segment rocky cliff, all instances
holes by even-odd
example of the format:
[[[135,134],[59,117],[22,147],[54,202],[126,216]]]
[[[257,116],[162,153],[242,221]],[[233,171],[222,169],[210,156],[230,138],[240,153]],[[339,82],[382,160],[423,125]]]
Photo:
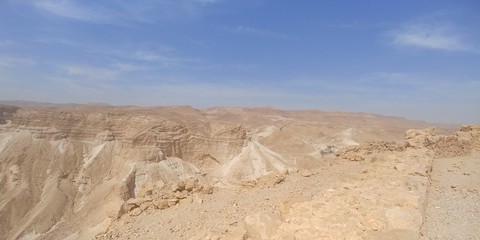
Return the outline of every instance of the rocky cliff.
[[[135,197],[143,184],[150,182],[161,184],[183,180],[204,173],[210,166],[224,163],[239,153],[246,140],[246,131],[241,126],[232,124],[193,122],[185,123],[171,121],[166,117],[126,113],[47,110],[37,111],[21,111],[11,118],[11,123],[1,125],[0,134],[0,235],[12,240],[21,236],[42,234],[60,229],[75,229],[80,222],[87,228],[107,226],[106,220],[111,211],[119,211],[124,201]],[[89,219],[88,226],[84,225],[84,219]]]
[[[403,132],[413,126],[423,127],[428,124],[396,118],[365,114],[334,113],[314,111],[285,111],[270,109],[220,109],[199,110],[188,107],[145,107],[81,106],[47,106],[40,108],[1,108],[0,143],[0,239],[90,239],[104,232],[123,215],[136,216],[148,209],[165,209],[185,201],[195,199],[202,201],[199,195],[212,193],[212,188],[234,188],[238,186],[266,186],[283,182],[286,173],[317,168],[338,156],[349,158],[348,151],[354,151],[352,159],[362,161],[366,158],[353,147],[369,140],[394,141],[403,139]],[[412,147],[453,146],[456,141],[469,141],[471,129],[466,129],[454,141],[448,138],[434,139],[427,133],[409,133],[407,137]],[[390,151],[397,151],[397,145],[393,144],[383,146]],[[467,149],[460,149],[458,153],[479,147],[474,144]],[[292,229],[286,225],[278,229]]]

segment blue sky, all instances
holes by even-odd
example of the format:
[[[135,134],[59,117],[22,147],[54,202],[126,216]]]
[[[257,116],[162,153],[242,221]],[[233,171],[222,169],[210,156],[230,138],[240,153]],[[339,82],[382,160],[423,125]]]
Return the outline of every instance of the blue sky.
[[[284,109],[314,109],[380,113],[434,122],[453,123],[465,123],[480,122],[480,2],[476,0],[469,1],[409,0],[403,1],[279,0],[109,0],[0,0],[0,100],[16,99],[53,102],[74,102],[78,103],[101,102],[123,105],[190,105],[200,108],[216,106],[271,106]]]

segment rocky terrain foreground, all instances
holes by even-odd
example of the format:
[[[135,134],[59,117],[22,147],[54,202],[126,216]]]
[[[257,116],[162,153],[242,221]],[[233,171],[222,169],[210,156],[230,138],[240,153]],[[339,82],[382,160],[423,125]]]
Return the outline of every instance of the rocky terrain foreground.
[[[450,126],[437,125],[397,118],[364,113],[308,111],[285,111],[267,108],[216,108],[199,110],[188,107],[153,107],[149,108],[88,105],[0,106],[0,239],[478,239],[480,222],[480,126],[462,126],[455,130]]]

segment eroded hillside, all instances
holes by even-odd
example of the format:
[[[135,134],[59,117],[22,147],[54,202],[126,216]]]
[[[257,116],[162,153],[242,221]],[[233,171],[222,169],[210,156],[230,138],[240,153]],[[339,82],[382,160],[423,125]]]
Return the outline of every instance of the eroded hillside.
[[[403,236],[419,236],[428,185],[428,174],[432,159],[440,157],[466,155],[478,148],[476,128],[466,128],[452,136],[437,135],[432,131],[409,131],[404,145],[405,130],[412,128],[425,128],[429,124],[370,114],[310,111],[285,111],[270,109],[219,108],[199,110],[188,107],[160,107],[146,108],[85,105],[61,107],[23,108],[9,114],[0,127],[0,235],[5,239],[63,239],[128,238],[158,239],[161,235],[168,239],[207,239],[216,237],[227,239],[316,239],[323,237],[334,239],[339,236],[376,237],[380,239],[394,231]],[[440,130],[447,132],[452,129],[440,126]]]

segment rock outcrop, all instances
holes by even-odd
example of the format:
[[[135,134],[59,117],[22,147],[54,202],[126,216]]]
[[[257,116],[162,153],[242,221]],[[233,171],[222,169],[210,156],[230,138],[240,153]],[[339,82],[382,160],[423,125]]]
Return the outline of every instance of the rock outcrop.
[[[474,150],[478,151],[480,131],[480,127],[473,125],[465,125],[452,135],[443,135],[435,134],[435,128],[431,128],[422,130],[418,129],[414,129],[406,131],[406,137],[405,146],[413,148],[426,148],[435,152],[436,157],[464,156]]]

